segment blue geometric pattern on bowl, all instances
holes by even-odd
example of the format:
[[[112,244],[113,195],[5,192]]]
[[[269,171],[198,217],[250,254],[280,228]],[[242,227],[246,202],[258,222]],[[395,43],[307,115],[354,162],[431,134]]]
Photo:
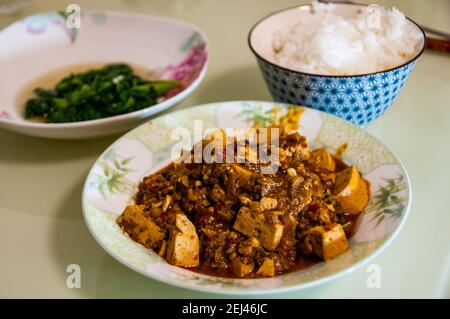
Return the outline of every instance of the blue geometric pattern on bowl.
[[[416,63],[416,59],[403,66],[390,70],[366,75],[348,76],[318,76],[287,70],[267,62],[257,57],[258,63],[269,90],[274,100],[278,102],[301,105],[310,107],[333,114],[341,118],[361,126],[365,126],[383,114],[390,105],[394,102],[409,76]]]

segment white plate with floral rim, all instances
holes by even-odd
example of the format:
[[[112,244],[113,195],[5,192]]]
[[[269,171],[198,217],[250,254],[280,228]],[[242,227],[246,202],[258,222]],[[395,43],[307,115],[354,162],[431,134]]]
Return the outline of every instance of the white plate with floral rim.
[[[208,57],[206,38],[202,31],[190,24],[184,22],[162,17],[118,12],[104,12],[82,11],[79,28],[74,24],[67,24],[76,20],[57,12],[46,12],[27,17],[0,31],[0,123],[0,127],[24,134],[41,137],[64,139],[90,138],[115,133],[133,128],[145,121],[148,117],[179,103],[196,89],[206,73]],[[134,112],[96,120],[68,123],[41,123],[30,121],[24,118],[24,105],[26,100],[32,96],[32,90],[38,86],[52,88],[59,80],[73,72],[79,72],[102,66],[108,63],[126,63],[138,71],[139,75],[152,79],[167,79],[180,81],[180,87],[170,91],[156,104]]]
[[[306,136],[311,148],[323,146],[334,151],[345,142],[349,145],[343,156],[344,162],[355,166],[371,184],[371,200],[360,219],[355,234],[350,241],[350,249],[333,260],[316,264],[306,269],[271,278],[245,279],[220,278],[201,274],[170,265],[155,253],[130,239],[116,224],[115,219],[133,199],[138,184],[142,178],[170,161],[172,148],[178,141],[170,137],[174,128],[184,127],[192,132],[194,120],[201,120],[204,128],[242,128],[269,125],[293,106],[270,102],[246,101],[236,101],[202,105],[167,114],[142,125],[126,134],[109,147],[99,158],[88,175],[84,186],[82,203],[85,220],[92,234],[105,250],[124,265],[148,277],[170,284],[186,288],[211,292],[234,294],[258,294],[310,287],[325,282],[356,269],[387,247],[399,232],[407,217],[411,202],[411,187],[407,173],[395,154],[384,144],[355,125],[323,112],[303,107],[297,131]]]

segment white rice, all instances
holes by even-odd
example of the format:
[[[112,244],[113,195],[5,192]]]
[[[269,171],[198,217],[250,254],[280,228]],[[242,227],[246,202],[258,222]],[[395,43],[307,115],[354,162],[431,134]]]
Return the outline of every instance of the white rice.
[[[418,28],[412,23],[407,20],[403,13],[395,8],[390,9],[379,7],[379,11],[374,13],[374,9],[362,9],[355,19],[347,19],[337,15],[332,12],[334,5],[313,2],[311,12],[304,17],[295,25],[288,29],[277,30],[274,34],[273,39],[274,61],[281,66],[303,72],[326,75],[354,75],[381,71],[398,66],[406,62],[417,54],[422,44],[422,36]]]

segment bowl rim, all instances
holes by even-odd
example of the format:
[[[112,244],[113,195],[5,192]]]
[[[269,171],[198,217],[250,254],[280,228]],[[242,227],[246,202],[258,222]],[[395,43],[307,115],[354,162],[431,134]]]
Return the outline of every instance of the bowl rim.
[[[424,52],[426,47],[427,41],[426,33],[425,32],[420,25],[407,16],[405,16],[408,20],[416,26],[421,33],[423,37],[423,45],[421,49],[415,56],[400,65],[387,69],[379,71],[374,72],[357,74],[349,75],[335,75],[317,74],[299,71],[288,68],[275,63],[270,61],[257,52],[257,51],[252,45],[251,40],[254,30],[263,22],[270,17],[284,13],[284,12],[303,7],[311,7],[311,4],[304,4],[290,7],[275,11],[265,16],[259,20],[253,25],[248,34],[247,38],[247,42],[250,49],[255,56],[266,63],[286,71],[300,75],[312,76],[316,77],[329,78],[352,78],[356,77],[369,76],[393,71],[401,68],[417,60]],[[354,6],[367,7],[370,5],[366,4],[345,2],[338,3],[333,3],[334,6]],[[386,8],[386,6],[380,6]]]
[[[206,53],[206,58],[204,64],[197,77],[191,83],[176,94],[167,99],[150,106],[128,113],[91,120],[73,122],[53,123],[43,123],[28,121],[22,116],[17,120],[13,117],[0,117],[0,123],[5,123],[11,125],[22,127],[42,129],[56,130],[64,128],[82,128],[94,125],[104,125],[123,120],[131,120],[134,118],[147,118],[169,108],[168,104],[174,105],[178,103],[186,97],[183,93],[189,95],[200,83],[203,79],[208,69],[210,52],[208,41],[205,32],[195,25],[186,21],[164,16],[140,13],[104,10],[84,10],[82,14],[94,14],[103,13],[109,16],[134,18],[137,19],[144,19],[170,23],[179,25],[190,29],[200,35],[204,43],[204,49]],[[26,18],[38,15],[56,13],[56,10],[52,10],[34,13],[13,22],[3,29],[0,30],[0,35],[5,32],[11,27],[21,22]],[[146,115],[149,110],[156,107],[162,107],[162,110]]]
[[[357,127],[365,133],[373,138],[391,153],[399,165],[407,181],[408,201],[400,221],[393,231],[385,236],[384,240],[373,252],[350,266],[330,275],[303,283],[290,286],[265,289],[244,289],[232,287],[233,288],[214,288],[192,284],[184,284],[179,280],[168,277],[159,277],[132,264],[117,254],[106,244],[101,240],[98,234],[93,228],[88,218],[88,213],[86,207],[88,187],[88,178],[92,173],[98,162],[111,147],[120,141],[128,137],[131,132],[146,124],[146,122],[123,134],[112,142],[97,158],[85,176],[83,185],[82,194],[80,199],[84,222],[90,233],[100,247],[102,247],[108,255],[126,267],[146,277],[169,285],[188,290],[211,293],[218,295],[250,295],[259,296],[263,295],[285,293],[295,291],[301,291],[328,283],[345,276],[366,265],[384,252],[396,239],[404,227],[409,217],[412,205],[413,195],[411,180],[407,170],[404,164],[390,146],[374,135],[364,130],[353,123],[344,120],[334,115],[315,109],[308,108],[315,112],[324,113],[349,125]],[[174,113],[189,112],[202,107],[224,103],[231,104],[242,102],[259,103],[266,103],[277,104],[277,102],[265,100],[226,100],[199,104],[171,112]],[[161,114],[159,117],[167,116],[169,114]],[[289,105],[289,103],[280,103],[284,105]],[[306,106],[296,105],[298,107],[304,107]]]

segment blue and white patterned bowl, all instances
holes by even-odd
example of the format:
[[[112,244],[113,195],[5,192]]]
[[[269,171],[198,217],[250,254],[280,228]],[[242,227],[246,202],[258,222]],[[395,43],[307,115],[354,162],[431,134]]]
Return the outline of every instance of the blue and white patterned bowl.
[[[276,12],[257,22],[250,32],[248,38],[249,45],[256,58],[271,95],[275,101],[306,106],[330,113],[361,126],[366,125],[382,115],[395,100],[403,87],[418,59],[425,49],[425,33],[416,23],[409,19],[409,21],[417,27],[417,31],[423,35],[423,42],[417,54],[409,61],[394,68],[383,71],[366,74],[346,76],[318,75],[291,70],[276,64],[267,55],[272,46],[272,32],[296,23],[302,14],[309,12],[311,5],[303,5]],[[335,4],[336,13],[348,16],[356,15],[364,5],[356,4]]]

